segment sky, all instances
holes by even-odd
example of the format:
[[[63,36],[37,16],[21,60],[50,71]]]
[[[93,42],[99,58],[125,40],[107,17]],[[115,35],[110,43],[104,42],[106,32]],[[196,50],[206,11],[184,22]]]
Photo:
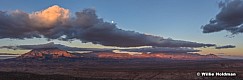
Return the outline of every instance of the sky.
[[[235,48],[217,49],[213,47],[204,48],[203,46],[195,48],[201,50],[200,54],[207,54],[211,53],[216,54],[223,53],[227,55],[243,56],[242,50],[243,46],[242,39],[243,41],[243,36],[241,33],[235,34],[233,36],[226,36],[233,34],[229,31],[224,30],[217,32],[203,33],[203,30],[207,30],[201,28],[202,26],[207,27],[206,24],[210,24],[209,21],[215,17],[221,10],[219,6],[220,0],[154,0],[150,1],[146,0],[87,0],[15,0],[11,1],[7,0],[1,0],[0,5],[0,11],[5,11],[9,12],[13,11],[20,10],[26,13],[30,14],[35,12],[44,10],[54,5],[58,5],[58,6],[69,10],[71,16],[75,16],[75,12],[78,12],[87,9],[94,9],[98,18],[102,18],[104,22],[115,23],[117,28],[127,31],[133,31],[149,35],[160,36],[164,38],[170,38],[174,40],[180,40],[194,42],[209,44],[215,44],[218,46],[232,45],[236,46]],[[9,46],[39,44],[43,44],[53,42],[73,47],[90,48],[114,48],[114,46],[109,46],[114,44],[108,44],[100,42],[100,44],[96,44],[90,43],[93,41],[87,39],[88,43],[82,43],[83,38],[79,40],[69,41],[61,41],[56,39],[48,41],[44,38],[17,39],[2,38],[0,41],[0,46]],[[1,52],[6,53],[23,53],[27,50],[18,50],[0,49]],[[126,47],[130,47],[132,46],[122,45],[118,44],[120,45],[115,45],[115,48]],[[102,46],[107,44],[108,46]]]

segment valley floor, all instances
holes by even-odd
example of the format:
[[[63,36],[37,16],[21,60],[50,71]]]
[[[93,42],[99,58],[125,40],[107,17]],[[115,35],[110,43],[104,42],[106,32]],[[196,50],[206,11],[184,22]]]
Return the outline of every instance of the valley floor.
[[[0,79],[11,80],[22,80],[24,77],[24,80],[32,80],[36,78],[41,78],[38,80],[63,80],[61,79],[68,80],[90,80],[88,79],[95,80],[134,80],[211,80],[243,80],[243,60],[229,60],[195,61],[146,61],[140,61],[132,60],[128,61],[120,60],[82,60],[80,61],[65,62],[41,61],[18,61],[20,62],[12,61],[0,61],[0,69],[1,73]],[[223,76],[212,76],[214,77],[206,76],[197,76],[198,72],[229,72],[236,73],[236,76],[227,77]],[[50,75],[56,75],[51,77]],[[66,75],[61,77],[60,75]],[[46,79],[45,77],[49,78],[51,79]]]

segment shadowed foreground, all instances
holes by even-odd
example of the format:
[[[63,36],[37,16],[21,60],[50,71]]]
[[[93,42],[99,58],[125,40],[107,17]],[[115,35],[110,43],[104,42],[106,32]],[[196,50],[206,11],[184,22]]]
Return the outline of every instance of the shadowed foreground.
[[[81,59],[75,60],[71,59],[69,60],[67,59],[63,60],[59,59],[49,60],[12,60],[0,61],[0,68],[1,74],[0,79],[11,80],[69,80],[90,80],[88,79],[95,80],[121,80],[119,79],[128,80],[185,80],[203,80],[207,79],[212,80],[243,80],[243,60],[215,60],[209,61],[211,60],[205,61],[188,61],[166,60],[142,60],[137,59],[133,60],[128,60],[106,59],[96,59],[92,58],[90,59]],[[228,77],[207,77],[197,76],[197,72],[235,72],[238,76]],[[23,71],[25,73],[19,73]]]
[[[70,76],[64,75],[43,75],[30,73],[18,72],[0,72],[0,80],[111,80],[108,78],[83,78]]]

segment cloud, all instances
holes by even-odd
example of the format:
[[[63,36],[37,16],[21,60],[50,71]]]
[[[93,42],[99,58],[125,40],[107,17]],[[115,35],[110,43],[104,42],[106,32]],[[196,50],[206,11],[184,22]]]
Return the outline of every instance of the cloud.
[[[19,55],[21,54],[17,54],[9,53],[0,53],[0,55],[8,55],[6,56],[11,55]]]
[[[33,23],[34,21],[34,27],[39,27],[41,28],[46,27],[48,28],[57,27],[55,26],[57,23],[62,25],[66,23],[69,18],[69,12],[70,14],[69,10],[62,8],[56,5],[53,6],[48,8],[48,9],[41,11],[35,12],[29,15],[29,17],[32,21]]]
[[[43,44],[31,45],[26,45],[12,46],[1,46],[0,49],[4,48],[8,49],[19,50],[29,50],[43,48],[58,48],[63,50],[72,51],[109,51],[109,52],[113,50],[114,49],[110,49],[96,48],[85,48],[71,47],[59,44],[55,44],[54,42],[50,42],[50,43]]]
[[[101,18],[96,15],[96,11],[93,9],[85,9],[79,12],[75,12],[75,16],[71,16],[69,10],[60,7],[55,5],[43,10],[31,13],[26,13],[22,11],[18,10],[10,12],[0,11],[0,39],[7,38],[15,39],[38,38],[57,39],[65,41],[78,40],[84,42],[90,42],[94,44],[100,44],[105,46],[128,47],[150,46],[163,47],[206,47],[215,46],[215,44],[207,44],[187,41],[168,39],[158,36],[144,34],[133,31],[125,30],[117,28],[116,24],[106,22]]]
[[[225,46],[219,46],[214,48],[217,49],[222,49],[231,48],[235,48],[237,46],[231,45],[227,45]]]
[[[138,52],[146,52],[144,53],[149,52],[153,52],[151,53],[155,52],[170,53],[185,53],[194,52],[198,52],[201,50],[196,50],[192,48],[184,48],[186,47],[182,48],[178,47],[174,48],[168,47],[148,47],[150,48],[145,48],[131,49],[123,49],[123,51]]]
[[[211,19],[208,24],[202,26],[203,32],[203,33],[207,33],[218,32],[224,30],[231,32],[232,34],[236,34],[241,33],[243,32],[243,1],[241,0],[229,0],[231,1],[221,2],[220,1],[219,6],[221,10],[216,16],[215,19]]]
[[[104,48],[85,48],[71,47],[60,44],[55,44],[54,42],[50,42],[50,43],[43,44],[31,45],[26,45],[10,46],[1,46],[0,49],[4,48],[8,49],[19,50],[29,50],[43,48],[58,48],[63,50],[72,51],[86,51],[103,52],[112,52],[114,50],[124,51],[131,52],[144,52],[142,53],[151,52],[155,52],[172,53],[183,53],[194,52],[198,52],[201,50],[196,50],[192,48],[182,47],[172,47],[174,48],[168,47],[155,47],[139,48],[124,49],[120,49]]]

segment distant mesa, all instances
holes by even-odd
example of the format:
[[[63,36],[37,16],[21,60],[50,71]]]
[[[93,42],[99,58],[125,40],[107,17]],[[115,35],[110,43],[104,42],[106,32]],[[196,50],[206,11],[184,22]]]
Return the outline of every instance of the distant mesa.
[[[63,50],[56,48],[37,48],[39,49],[34,49],[29,52],[26,53],[16,58],[19,59],[33,58],[32,59],[34,58],[35,59],[52,59],[63,58],[67,58],[76,57],[76,56],[64,50]]]
[[[98,52],[80,53],[70,53],[64,50],[63,50],[56,48],[41,48],[37,49],[34,49],[29,52],[26,53],[16,58],[19,59],[40,59],[38,60],[47,59],[51,59],[68,58],[76,58],[74,59],[81,58],[91,58],[108,59],[153,59],[160,59],[177,60],[214,60],[223,59],[213,54],[205,55],[196,54],[188,53],[162,53],[158,52],[154,53],[150,53],[134,54],[134,55],[126,53],[122,53],[106,52]]]
[[[137,54],[133,55],[126,53],[115,53],[113,54],[109,53],[99,53],[101,54],[97,54],[97,57],[101,58],[105,58],[120,59],[143,59],[147,58],[162,59],[177,60],[215,60],[224,59],[222,58],[217,56],[213,54],[203,55],[198,54],[186,53],[156,53],[144,54],[146,53],[142,54]]]

